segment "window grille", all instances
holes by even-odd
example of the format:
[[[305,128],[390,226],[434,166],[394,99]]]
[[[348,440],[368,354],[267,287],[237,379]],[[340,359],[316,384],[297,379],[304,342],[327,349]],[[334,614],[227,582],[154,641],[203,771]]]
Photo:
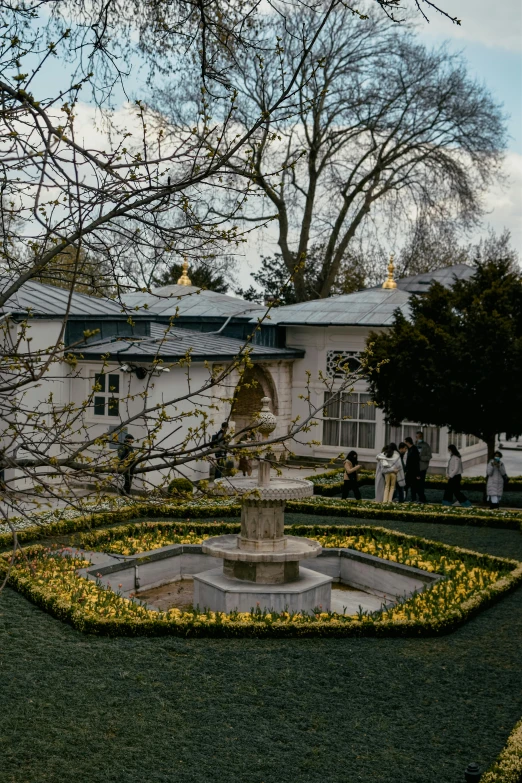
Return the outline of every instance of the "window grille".
[[[326,360],[326,368],[327,376],[333,378],[343,378],[347,374],[357,372],[360,367],[360,352],[356,351],[350,351],[328,350]]]

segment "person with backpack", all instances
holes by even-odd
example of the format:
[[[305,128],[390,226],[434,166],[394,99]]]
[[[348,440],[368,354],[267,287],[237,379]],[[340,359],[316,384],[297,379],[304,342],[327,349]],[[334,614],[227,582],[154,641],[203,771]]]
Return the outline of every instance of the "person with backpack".
[[[447,485],[444,494],[443,505],[461,505],[467,507],[471,507],[471,503],[462,492],[460,488],[463,470],[461,455],[457,448],[453,443],[448,446],[449,458],[446,470],[446,474],[448,479]],[[456,499],[456,503],[452,503],[454,495]]]
[[[425,488],[425,483],[427,471],[432,457],[432,450],[429,444],[424,440],[422,431],[417,431],[416,436],[416,447],[419,453],[420,461],[418,488],[419,499],[421,503],[426,503]]]
[[[496,451],[492,460],[488,463],[487,470],[487,476],[486,493],[490,509],[498,509],[500,505],[501,500],[504,489],[509,479],[502,459],[502,452]]]
[[[358,453],[352,450],[348,454],[344,462],[344,479],[342,495],[342,499],[347,499],[350,491],[353,491],[356,500],[361,500],[361,494],[358,486],[357,473],[362,467],[358,462]]]
[[[124,441],[118,448],[117,453],[120,464],[124,464],[123,478],[124,476],[124,486],[122,492],[125,495],[130,495],[133,476],[133,471],[134,465],[132,462],[132,456],[134,452],[133,443],[135,438],[131,435],[127,434],[124,439]]]

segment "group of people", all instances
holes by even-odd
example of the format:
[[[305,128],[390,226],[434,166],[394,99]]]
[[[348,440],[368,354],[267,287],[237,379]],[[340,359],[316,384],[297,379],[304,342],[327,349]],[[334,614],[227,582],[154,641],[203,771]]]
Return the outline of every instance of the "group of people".
[[[432,451],[430,445],[424,440],[422,431],[417,431],[415,443],[410,436],[398,445],[393,442],[385,446],[382,452],[377,455],[375,483],[375,500],[383,502],[390,502],[395,499],[399,502],[405,501],[410,493],[412,501],[426,502],[425,489],[426,474],[432,457]],[[344,466],[344,477],[343,498],[347,498],[352,490],[356,499],[361,498],[357,480],[357,473],[362,467],[358,462],[358,456],[355,451],[351,451],[346,458]]]
[[[385,446],[382,452],[376,458],[375,485],[375,500],[381,502],[403,502],[409,499],[413,502],[426,503],[425,487],[426,475],[432,456],[432,449],[424,439],[423,432],[419,430],[416,434],[415,443],[411,437],[407,437],[398,446],[393,442]],[[460,452],[454,444],[448,446],[448,461],[446,469],[447,483],[444,493],[443,504],[470,507],[471,503],[461,490],[463,467]],[[486,492],[490,508],[499,508],[503,490],[508,480],[501,453],[497,451],[487,467],[487,481]],[[342,496],[345,500],[352,491],[356,500],[362,499],[358,483],[358,472],[363,467],[359,464],[357,452],[353,450],[347,454],[344,464],[344,483]]]
[[[426,502],[425,489],[426,474],[432,457],[432,449],[424,439],[423,432],[418,430],[415,441],[408,436],[398,446],[393,442],[385,446],[382,452],[378,454],[375,475],[375,500],[382,502],[407,502],[409,494],[412,502]],[[446,469],[447,483],[442,501],[444,505],[472,506],[470,502],[461,490],[463,467],[460,452],[453,443],[448,448],[448,461]],[[486,492],[489,506],[493,509],[499,508],[504,489],[509,481],[500,450],[496,451],[492,460],[488,461]],[[358,473],[361,469],[356,451],[352,450],[347,454],[344,464],[344,481],[342,498],[347,499],[352,491],[356,500],[362,499],[358,483]],[[123,467],[123,481],[122,494],[130,495],[133,475],[134,437],[128,433],[118,448],[118,458]],[[219,431],[212,437],[211,442],[216,447],[216,459],[215,478],[221,478],[225,469],[228,423],[223,423]],[[252,460],[247,453],[240,456],[239,467],[244,476],[252,474]],[[255,439],[250,436],[244,436],[245,443]]]

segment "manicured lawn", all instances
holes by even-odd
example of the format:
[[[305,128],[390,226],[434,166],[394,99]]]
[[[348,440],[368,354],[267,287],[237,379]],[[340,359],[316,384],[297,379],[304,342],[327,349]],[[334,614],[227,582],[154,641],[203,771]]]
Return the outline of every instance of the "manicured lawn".
[[[348,518],[309,515],[305,514],[285,514],[286,524],[322,524],[326,525],[361,524],[372,526],[385,527],[408,534],[415,535],[480,552],[488,553],[502,557],[507,557],[522,561],[522,534],[516,530],[507,530],[482,527],[438,524],[418,522],[393,520],[365,520],[358,518]]]
[[[241,640],[115,639],[88,637],[51,618],[9,589],[0,596],[0,737],[0,783],[142,783],[371,783],[458,783],[468,762],[476,759],[485,768],[496,756],[522,712],[522,590],[517,591],[450,636],[425,640],[376,639],[259,641]],[[496,554],[522,558],[522,535],[516,531],[395,522],[390,527]],[[311,521],[304,515],[289,515],[288,523]],[[340,519],[322,517],[320,522],[339,524]]]

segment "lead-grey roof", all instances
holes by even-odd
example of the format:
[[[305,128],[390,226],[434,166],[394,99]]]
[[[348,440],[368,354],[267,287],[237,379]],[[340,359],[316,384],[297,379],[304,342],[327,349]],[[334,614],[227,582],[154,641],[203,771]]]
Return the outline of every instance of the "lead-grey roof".
[[[437,281],[446,287],[450,287],[456,279],[466,280],[472,277],[476,270],[474,267],[464,264],[457,264],[418,275],[404,277],[397,280],[397,285],[399,289],[411,293],[425,293],[433,282]]]
[[[137,338],[121,336],[90,342],[83,348],[76,348],[74,352],[77,356],[94,359],[107,354],[121,361],[151,361],[154,357],[166,360],[176,360],[184,357],[191,349],[191,358],[196,361],[231,360],[239,354],[244,345],[244,341],[206,332],[200,332],[179,328],[172,328],[167,331],[160,325],[152,324],[150,337]],[[270,360],[299,358],[304,356],[304,350],[280,348],[255,344],[250,344],[250,355],[253,360]]]
[[[173,316],[177,313],[182,316],[206,318],[237,316],[244,315],[246,319],[251,312],[259,308],[258,304],[247,302],[239,298],[192,286],[170,285],[155,289],[150,293],[130,293],[122,296],[122,300],[129,309],[139,308],[135,312],[150,313],[161,316]]]
[[[437,281],[448,288],[457,279],[468,279],[476,272],[473,267],[463,264],[458,264],[423,274],[397,279],[397,289],[384,289],[380,286],[345,295],[337,296],[274,308],[270,311],[270,319],[266,323],[285,325],[345,326],[383,327],[393,324],[395,310],[399,309],[406,317],[409,312],[409,299],[412,294],[426,293],[432,282]],[[266,309],[252,314],[254,319],[265,315]]]
[[[374,327],[392,325],[394,313],[398,307],[406,316],[409,311],[409,303],[410,294],[398,289],[388,290],[382,289],[368,289],[350,294],[305,302],[272,309],[270,313],[270,320],[265,323],[288,325],[340,326],[351,325]],[[267,311],[263,310],[258,313],[259,317]]]
[[[71,301],[69,307],[69,290],[31,280],[23,284],[14,295],[10,297],[4,305],[2,311],[25,315],[28,311],[37,316],[52,316],[77,315],[98,316],[117,315],[122,316],[122,309],[120,305],[113,301],[76,293],[72,294]],[[0,291],[4,291],[8,288],[11,281],[3,277],[0,281]]]

